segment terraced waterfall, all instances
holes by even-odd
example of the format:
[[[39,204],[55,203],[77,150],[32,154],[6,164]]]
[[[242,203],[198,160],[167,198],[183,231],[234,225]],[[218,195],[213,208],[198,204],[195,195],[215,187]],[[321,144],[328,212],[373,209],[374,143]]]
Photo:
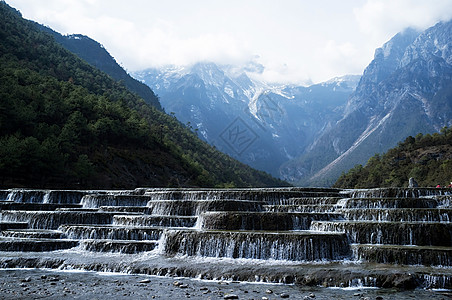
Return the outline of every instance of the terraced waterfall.
[[[452,226],[451,191],[446,189],[407,189],[398,188],[359,190],[345,190],[310,188],[248,189],[152,189],[143,188],[129,191],[57,191],[16,189],[0,191],[0,268],[26,267],[88,270],[245,281],[277,282],[340,287],[359,286],[413,288],[452,288]]]

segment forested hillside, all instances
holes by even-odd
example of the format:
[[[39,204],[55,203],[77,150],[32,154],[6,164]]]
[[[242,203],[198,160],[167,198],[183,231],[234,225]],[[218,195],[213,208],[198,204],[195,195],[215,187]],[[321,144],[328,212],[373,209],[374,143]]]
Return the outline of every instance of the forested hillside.
[[[148,104],[139,96],[131,92],[122,84],[79,58],[55,42],[53,36],[38,30],[33,22],[24,20],[19,13],[4,2],[0,2],[0,15],[2,22],[0,29],[0,182],[3,187],[20,186],[34,187],[97,188],[132,188],[138,186],[273,186],[285,184],[264,173],[256,171],[224,155],[200,140],[195,135],[176,120]]]
[[[419,134],[414,137],[410,136],[396,147],[391,149],[383,155],[376,154],[369,160],[365,166],[357,165],[346,173],[342,174],[333,187],[350,188],[398,187],[408,185],[409,178],[412,177],[418,182],[419,186],[426,187],[430,187],[439,185],[444,186],[452,182],[452,128],[444,127],[440,133],[428,134]]]
[[[109,75],[118,81],[122,81],[129,90],[136,93],[145,100],[146,103],[150,104],[160,110],[162,110],[158,97],[154,93],[147,85],[131,77],[114,59],[101,44],[84,35],[76,34],[64,36],[48,27],[38,24],[35,25],[41,30],[50,33],[58,43],[90,64]]]

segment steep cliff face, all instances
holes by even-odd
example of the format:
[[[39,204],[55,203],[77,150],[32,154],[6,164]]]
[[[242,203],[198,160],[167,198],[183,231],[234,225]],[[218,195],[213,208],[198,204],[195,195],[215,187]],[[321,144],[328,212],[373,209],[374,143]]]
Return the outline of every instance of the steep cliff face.
[[[281,170],[281,174],[285,174],[288,170],[299,173],[299,184],[331,184],[344,171],[359,163],[365,163],[369,157],[376,153],[384,152],[406,138],[407,136],[438,131],[443,127],[452,125],[452,21],[438,24],[421,33],[411,30],[400,33],[375,52],[375,58],[366,69],[356,90],[349,99],[345,109],[344,117],[334,126],[315,141],[305,155],[285,165]]]

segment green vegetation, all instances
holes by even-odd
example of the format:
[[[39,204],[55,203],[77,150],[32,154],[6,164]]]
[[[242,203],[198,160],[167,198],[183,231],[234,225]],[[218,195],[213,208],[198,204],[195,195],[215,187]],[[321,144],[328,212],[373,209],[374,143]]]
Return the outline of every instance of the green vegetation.
[[[33,22],[24,20],[19,13],[0,1],[0,15],[2,22],[0,26],[0,185],[6,187],[16,186],[39,187],[88,188],[130,188],[141,186],[274,186],[286,184],[265,173],[254,170],[217,151],[197,138],[193,133],[174,118],[163,113],[155,107],[148,104],[138,95],[129,91],[124,85],[79,58],[54,41],[52,36],[37,29]]]
[[[452,128],[445,127],[438,133],[424,135],[420,133],[414,137],[410,136],[396,147],[390,150],[383,155],[377,154],[370,158],[365,166],[357,165],[346,173],[342,174],[333,187],[348,188],[363,188],[407,186],[409,178],[413,176],[420,186],[428,187],[440,185],[442,186],[447,185],[452,181]]]

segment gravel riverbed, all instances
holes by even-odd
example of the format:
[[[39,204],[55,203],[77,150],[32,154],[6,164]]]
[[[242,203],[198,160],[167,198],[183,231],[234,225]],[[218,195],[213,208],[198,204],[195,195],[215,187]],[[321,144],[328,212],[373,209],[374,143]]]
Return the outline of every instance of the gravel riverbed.
[[[403,291],[392,289],[340,289],[316,287],[302,287],[294,285],[250,283],[238,282],[208,281],[185,278],[176,278],[140,275],[126,275],[114,273],[106,273],[71,271],[60,271],[41,269],[1,269],[0,274],[0,299],[89,299],[93,300],[134,299],[252,299],[258,300],[273,299],[345,299],[368,300],[428,299],[432,300],[441,299],[452,299],[452,291],[417,290]]]

